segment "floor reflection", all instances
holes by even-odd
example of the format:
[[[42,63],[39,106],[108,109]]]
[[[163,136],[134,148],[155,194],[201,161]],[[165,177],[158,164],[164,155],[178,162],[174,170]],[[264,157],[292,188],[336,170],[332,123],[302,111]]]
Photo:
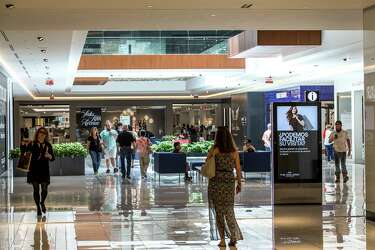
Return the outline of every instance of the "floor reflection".
[[[130,181],[115,175],[94,175],[70,177],[52,177],[47,204],[48,212],[44,221],[37,222],[30,186],[26,184],[24,178],[15,178],[15,194],[10,198],[14,209],[11,230],[14,234],[13,249],[193,249],[217,249],[217,242],[209,241],[209,228],[207,212],[207,183],[195,178],[191,184],[185,184],[183,180],[179,182],[178,176],[169,175],[161,176],[160,185],[157,177],[154,182],[152,171],[148,180],[139,179],[139,169],[137,165]],[[366,228],[363,177],[363,165],[349,166],[352,178],[346,185],[334,183],[334,171],[333,166],[324,165],[324,169],[323,206],[310,206],[276,207],[272,211],[269,175],[251,175],[243,185],[243,191],[236,199],[236,216],[246,239],[238,244],[239,249],[366,249]],[[368,224],[367,231],[374,232],[374,224]],[[5,234],[0,233],[0,242],[4,241]],[[5,222],[1,221],[0,228],[5,228]]]
[[[35,226],[34,233],[34,246],[33,244],[34,249],[39,250],[49,250],[50,248],[48,237],[48,235],[45,228],[46,217],[45,216],[41,218],[40,218],[36,224]]]

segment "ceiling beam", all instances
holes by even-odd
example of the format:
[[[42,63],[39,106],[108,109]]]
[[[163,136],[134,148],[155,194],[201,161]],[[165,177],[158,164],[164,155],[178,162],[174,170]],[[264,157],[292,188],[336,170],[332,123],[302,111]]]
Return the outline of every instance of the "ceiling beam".
[[[113,70],[136,69],[148,69],[152,70],[159,69],[245,69],[245,59],[235,59],[229,58],[225,55],[133,55],[82,55],[78,69],[79,70]]]

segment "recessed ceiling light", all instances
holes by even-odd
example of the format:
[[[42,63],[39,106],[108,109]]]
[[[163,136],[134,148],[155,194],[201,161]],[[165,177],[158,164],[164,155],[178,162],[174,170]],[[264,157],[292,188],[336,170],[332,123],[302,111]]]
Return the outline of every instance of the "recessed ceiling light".
[[[147,8],[152,8],[154,6],[150,5],[147,5]]]
[[[211,17],[216,17],[216,14],[211,14]]]
[[[48,59],[46,58],[43,59],[44,62],[48,62]]]
[[[46,49],[42,49],[40,50],[42,53],[46,53]]]
[[[43,41],[44,39],[44,37],[40,36],[37,37],[38,41]]]
[[[5,4],[5,6],[7,9],[11,9],[15,8],[15,5],[10,3],[9,4]]]

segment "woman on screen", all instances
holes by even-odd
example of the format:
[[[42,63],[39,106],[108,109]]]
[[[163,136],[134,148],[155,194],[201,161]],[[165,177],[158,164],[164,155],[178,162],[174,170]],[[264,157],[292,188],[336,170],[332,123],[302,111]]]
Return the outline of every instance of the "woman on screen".
[[[298,114],[298,110],[296,106],[291,106],[287,113],[286,113],[289,126],[292,131],[298,132],[302,132],[304,129],[305,124],[304,119],[302,115]]]

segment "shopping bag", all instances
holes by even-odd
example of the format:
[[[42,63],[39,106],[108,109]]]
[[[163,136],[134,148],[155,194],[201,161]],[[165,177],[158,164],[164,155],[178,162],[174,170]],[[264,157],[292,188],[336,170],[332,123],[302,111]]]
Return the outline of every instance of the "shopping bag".
[[[29,172],[30,165],[32,156],[32,153],[30,152],[26,152],[20,155],[19,161],[16,168],[21,171],[25,172]]]
[[[214,154],[211,158],[207,159],[205,163],[202,168],[201,173],[204,176],[210,179],[211,178],[215,176],[216,167],[215,166],[215,156]]]

